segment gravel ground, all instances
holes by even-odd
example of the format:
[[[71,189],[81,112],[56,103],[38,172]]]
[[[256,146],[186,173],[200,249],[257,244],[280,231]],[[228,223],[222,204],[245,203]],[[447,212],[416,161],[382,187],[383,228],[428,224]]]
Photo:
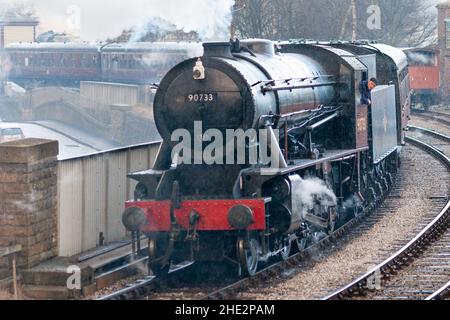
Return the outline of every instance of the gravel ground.
[[[430,144],[434,146],[443,152],[448,156],[450,156],[450,145],[447,143],[429,135],[423,134],[420,132],[412,130],[408,134],[408,136],[418,139],[422,141]],[[431,121],[425,121],[421,119],[416,118],[414,121],[415,124],[420,127],[436,131],[450,136],[450,127],[447,127],[442,124],[438,124]],[[450,115],[449,118],[450,121]]]
[[[410,124],[416,126],[432,130],[439,132],[443,134],[450,135],[450,127],[445,126],[441,123],[435,121],[429,120],[424,119],[419,117],[413,116],[411,122],[410,120]]]
[[[148,297],[147,296],[147,300],[161,300],[165,301],[172,300],[199,300],[212,292],[220,289],[219,287],[215,288],[195,288],[190,287],[186,288],[169,289],[165,291],[156,292]]]
[[[315,263],[305,269],[293,271],[294,275],[283,279],[281,276],[271,281],[272,285],[263,284],[259,287],[250,288],[247,292],[242,292],[238,298],[262,300],[272,299],[279,300],[292,300],[315,299],[321,298],[350,282],[392,254],[397,249],[408,242],[416,233],[418,224],[430,221],[430,206],[433,206],[433,201],[428,197],[439,195],[445,196],[449,194],[449,176],[446,172],[443,177],[442,166],[434,158],[411,146],[406,146],[403,151],[401,171],[398,184],[401,191],[398,196],[386,200],[384,206],[393,206],[391,210],[380,218],[378,223],[343,245],[339,245],[326,254],[318,255]],[[438,214],[442,207],[435,208],[434,214]]]
[[[232,283],[232,279],[220,278],[216,275],[214,273],[210,274],[209,269],[205,271],[200,266],[198,270],[194,265],[193,269],[188,267],[184,270],[179,272],[178,276],[164,284],[147,297],[146,300],[194,300],[203,298],[206,295]],[[86,300],[91,300],[100,298],[126,288],[130,285],[134,284],[138,281],[147,277],[147,273],[142,272],[117,282],[113,285],[102,289],[96,292],[94,295],[83,298]]]
[[[11,290],[0,290],[0,301],[7,300],[15,300],[14,297],[14,296],[11,292]],[[23,295],[21,286],[18,286],[18,291],[17,300],[27,300],[25,296]]]
[[[450,278],[450,269],[449,265],[450,261],[448,254],[450,243],[450,230],[448,230],[438,241],[428,248],[424,254],[407,267],[399,271],[391,281],[384,283],[380,290],[373,292],[369,292],[364,299],[371,300],[423,300],[444,286]]]
[[[130,284],[134,283],[138,280],[146,276],[142,274],[138,274],[140,275],[135,275],[121,280],[110,286],[97,291],[94,295],[90,296],[84,298],[84,300],[95,300],[102,297],[113,293],[123,289],[127,287]]]

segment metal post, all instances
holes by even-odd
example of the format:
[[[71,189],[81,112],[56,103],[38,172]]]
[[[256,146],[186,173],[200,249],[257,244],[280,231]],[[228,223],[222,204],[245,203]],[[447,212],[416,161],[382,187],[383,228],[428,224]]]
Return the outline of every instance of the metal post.
[[[16,254],[13,254],[12,260],[12,264],[13,280],[13,281],[14,299],[17,300],[18,298],[17,283],[17,279],[16,262]]]
[[[132,244],[132,254],[134,258],[136,255],[136,234],[133,230],[131,233],[132,242],[131,240]]]
[[[0,49],[4,49],[5,45],[5,38],[4,25],[0,25]]]
[[[137,231],[137,255],[139,255],[141,250],[141,236],[140,231]]]
[[[19,245],[15,245],[15,246],[4,248],[0,248],[0,258],[7,257],[9,258],[12,265],[13,282],[14,298],[14,299],[18,300],[17,271],[17,264],[16,262],[17,254],[21,252],[23,246]]]

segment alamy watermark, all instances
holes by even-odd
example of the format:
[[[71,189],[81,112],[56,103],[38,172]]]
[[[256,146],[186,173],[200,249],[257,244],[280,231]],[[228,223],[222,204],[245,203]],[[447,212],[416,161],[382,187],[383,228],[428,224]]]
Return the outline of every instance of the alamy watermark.
[[[253,129],[249,129],[245,131],[242,129],[229,129],[225,130],[225,134],[221,131],[217,129],[209,129],[203,132],[203,123],[197,120],[194,124],[194,131],[192,132],[186,129],[178,129],[173,132],[170,140],[177,143],[172,152],[172,161],[174,166],[183,164],[192,165],[199,165],[203,164],[210,165],[259,165],[263,167],[263,174],[270,175],[274,173],[284,163],[284,158],[279,145],[279,130],[270,128],[257,130]]]
[[[67,29],[71,34],[78,35],[80,34],[82,26],[81,17],[81,9],[79,6],[75,5],[70,5],[66,10],[67,17],[66,24]]]
[[[369,16],[367,20],[367,28],[370,30],[381,30],[381,8],[377,5],[370,5],[367,9],[366,13],[370,15]]]
[[[73,265],[71,266],[70,266],[66,269],[66,273],[70,275],[67,280],[66,284],[68,289],[71,290],[81,290],[81,270],[79,266]]]
[[[381,271],[380,269],[376,269],[372,275],[367,279],[367,289],[372,290],[381,290],[382,288],[382,278]],[[369,266],[368,271],[372,271],[375,266],[374,267],[370,267]]]

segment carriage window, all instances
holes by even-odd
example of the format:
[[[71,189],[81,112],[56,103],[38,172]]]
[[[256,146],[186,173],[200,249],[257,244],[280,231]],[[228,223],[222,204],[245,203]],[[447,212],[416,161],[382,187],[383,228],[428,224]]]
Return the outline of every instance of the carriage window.
[[[73,59],[71,54],[66,54],[64,58],[64,67],[69,68],[73,66]]]
[[[112,69],[113,71],[117,71],[119,68],[119,59],[116,57],[115,56],[112,60]]]
[[[121,60],[120,67],[122,69],[128,69],[128,56],[124,54],[124,55],[121,56]]]
[[[54,59],[53,62],[55,67],[61,67],[62,65],[62,54],[58,54],[60,53],[54,55]]]
[[[136,69],[136,65],[135,61],[133,57],[130,57],[129,64],[129,68],[132,69]]]
[[[82,54],[76,53],[77,54],[73,54],[73,66],[77,68],[80,68],[81,66],[81,62]]]
[[[126,57],[125,55],[121,55],[120,57],[119,64],[119,68],[122,69],[126,69],[127,67],[127,62]]]
[[[53,66],[52,65],[51,61],[52,57],[52,54],[50,53],[46,53],[45,55],[44,62],[44,66],[49,67]]]

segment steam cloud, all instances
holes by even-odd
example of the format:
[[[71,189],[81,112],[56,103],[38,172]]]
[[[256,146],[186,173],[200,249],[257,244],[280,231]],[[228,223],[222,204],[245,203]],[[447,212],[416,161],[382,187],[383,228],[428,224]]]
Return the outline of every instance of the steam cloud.
[[[408,52],[407,55],[410,60],[417,64],[422,65],[433,65],[435,62],[435,58],[428,55],[416,52]]]
[[[203,40],[227,40],[229,36],[229,29],[232,17],[232,8],[235,0],[130,0],[125,2],[121,0],[57,0],[1,0],[2,4],[13,5],[25,3],[35,8],[40,19],[41,23],[38,31],[42,32],[52,30],[59,32],[70,32],[69,28],[72,12],[70,8],[74,5],[79,7],[79,17],[80,27],[79,34],[83,40],[91,41],[102,40],[120,35],[122,31],[133,28],[139,32],[142,29],[156,18],[163,19],[172,23],[178,28],[187,32],[194,31],[198,32]]]
[[[348,199],[348,200],[344,202],[342,206],[344,210],[352,209],[356,209],[362,205],[363,204],[360,198],[356,196],[352,196],[352,197]]]
[[[296,196],[300,198],[304,206],[304,214],[313,209],[315,205],[319,202],[323,206],[333,207],[337,205],[337,200],[336,196],[333,191],[329,189],[326,185],[324,181],[317,178],[311,178],[303,181],[301,190]]]

